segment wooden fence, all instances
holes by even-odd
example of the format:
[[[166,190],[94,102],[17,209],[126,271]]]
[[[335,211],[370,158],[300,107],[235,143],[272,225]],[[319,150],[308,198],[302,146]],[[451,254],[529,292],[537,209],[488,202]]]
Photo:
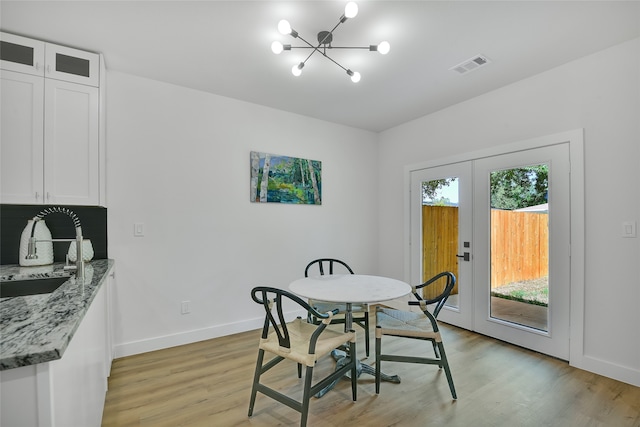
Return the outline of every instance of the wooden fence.
[[[497,210],[491,210],[491,287],[495,288],[514,282],[540,278],[548,275],[548,214],[544,213],[524,212]]]
[[[540,213],[491,210],[491,287],[496,288],[517,281],[540,278],[548,275],[548,214]],[[422,215],[423,248],[422,259],[424,281],[443,271],[452,271],[458,278],[458,260],[456,256],[458,247],[458,208],[449,206],[434,206],[424,205]],[[437,295],[443,289],[440,287],[424,293],[424,297],[429,298]],[[452,294],[458,294],[457,283]]]
[[[458,278],[458,262],[456,257],[458,244],[458,208],[447,206],[433,206],[423,205],[422,213],[423,251],[422,255],[423,275],[423,282],[443,271],[450,271]],[[444,284],[436,283],[437,287],[430,286],[425,289],[424,298],[432,298],[442,292]],[[457,283],[451,294],[458,294]]]

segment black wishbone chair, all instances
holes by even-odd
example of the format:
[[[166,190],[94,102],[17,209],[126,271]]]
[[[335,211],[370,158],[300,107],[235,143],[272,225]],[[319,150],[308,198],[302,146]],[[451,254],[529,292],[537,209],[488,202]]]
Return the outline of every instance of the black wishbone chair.
[[[450,294],[456,282],[455,276],[450,272],[442,272],[420,285],[414,287],[412,291],[417,301],[408,301],[409,305],[419,306],[422,312],[415,312],[386,308],[378,306],[376,314],[376,394],[380,391],[381,361],[388,361],[424,364],[434,364],[444,369],[452,396],[455,400],[457,397],[449,365],[436,318]],[[432,344],[435,357],[419,357],[385,354],[381,350],[383,335],[430,341]],[[436,298],[424,300],[418,290],[435,283],[441,279],[446,279],[444,289]],[[435,304],[431,313],[426,307],[432,304]]]
[[[270,287],[255,287],[251,292],[252,299],[265,308],[266,314],[260,342],[249,407],[248,415],[252,416],[258,391],[292,408],[301,413],[300,426],[305,426],[307,422],[310,398],[329,384],[351,371],[352,399],[356,400],[357,373],[356,372],[356,357],[350,358],[349,363],[312,385],[313,369],[317,360],[339,347],[347,344],[351,355],[356,355],[356,336],[354,331],[339,332],[326,328],[338,310],[326,313],[320,313],[300,298],[284,290]],[[301,377],[301,364],[306,366],[302,401],[298,401],[260,382],[261,375],[285,359],[298,363],[298,377]],[[284,317],[282,303],[288,299],[303,307],[313,317],[321,321],[318,325],[306,322],[300,316],[288,324]],[[273,353],[276,357],[263,364],[265,352]]]
[[[353,270],[342,260],[330,258],[320,258],[312,261],[305,267],[305,277],[309,277],[309,275],[313,275],[316,265],[320,275],[330,275],[337,274],[341,271],[350,274],[354,274]],[[365,335],[365,351],[367,358],[370,352],[369,323],[369,308],[367,303],[359,303],[357,304],[352,304],[352,321],[364,329]],[[332,318],[332,324],[344,324],[345,320],[346,304],[314,300],[310,299],[308,303],[321,312],[331,311],[334,308],[338,308],[341,314]],[[310,317],[307,319],[312,322],[317,323],[317,319]]]

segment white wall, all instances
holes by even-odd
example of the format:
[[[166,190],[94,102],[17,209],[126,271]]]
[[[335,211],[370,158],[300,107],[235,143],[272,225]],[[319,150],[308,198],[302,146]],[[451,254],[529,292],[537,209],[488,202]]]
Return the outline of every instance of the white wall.
[[[380,274],[398,277],[403,277],[404,232],[403,171],[407,165],[584,127],[586,212],[584,352],[571,362],[580,367],[640,386],[640,239],[621,238],[621,222],[640,220],[640,39],[635,39],[452,107],[383,132],[379,140],[380,178],[379,210],[380,220],[380,241],[386,243],[379,248]],[[474,78],[472,73],[460,78]]]
[[[286,286],[293,280],[302,276],[306,263],[316,257],[331,256],[344,259],[359,273],[377,273],[377,155],[375,134],[168,84],[110,71],[107,80],[107,175],[109,256],[116,260],[116,341],[118,357],[255,328],[262,324],[261,308],[250,300],[249,291],[255,285]],[[323,202],[321,206],[249,203],[249,154],[251,150],[322,160],[322,188]],[[133,237],[134,223],[144,223],[144,237]],[[191,314],[180,315],[181,301],[190,300]]]

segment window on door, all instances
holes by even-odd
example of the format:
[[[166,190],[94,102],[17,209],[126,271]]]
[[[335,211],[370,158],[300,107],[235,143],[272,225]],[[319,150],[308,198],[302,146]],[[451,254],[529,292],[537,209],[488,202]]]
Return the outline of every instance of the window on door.
[[[522,167],[490,171],[490,287],[491,291],[490,308],[490,317],[548,332],[549,268],[549,222],[548,185],[549,165],[545,163]]]

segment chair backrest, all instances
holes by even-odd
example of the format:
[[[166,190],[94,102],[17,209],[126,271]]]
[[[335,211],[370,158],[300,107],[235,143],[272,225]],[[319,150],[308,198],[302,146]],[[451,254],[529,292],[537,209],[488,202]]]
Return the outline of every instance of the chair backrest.
[[[434,318],[436,318],[444,305],[454,287],[456,282],[456,278],[454,274],[450,272],[441,272],[420,285],[416,286],[413,292],[414,295],[418,301],[410,301],[409,305],[420,305],[422,301],[424,305],[428,305],[435,304],[432,314]],[[446,278],[446,282],[443,291],[437,296],[431,299],[424,300],[418,291],[419,290],[435,283],[442,278]]]
[[[315,264],[318,267],[320,275],[330,274],[329,275],[334,274],[334,265],[336,270],[344,271],[345,268],[350,274],[354,274],[353,270],[343,261],[337,259],[329,258],[322,258],[311,261],[306,267],[305,270],[305,277],[308,277],[310,271]]]
[[[277,334],[280,347],[287,348],[291,348],[290,334],[287,325],[283,312],[283,302],[288,299],[296,303],[305,309],[309,313],[319,319],[330,319],[330,315],[326,313],[321,313],[297,296],[287,291],[281,289],[270,287],[254,287],[251,292],[251,297],[256,303],[261,304],[265,308],[266,314],[262,334],[262,338],[267,339],[271,326]],[[313,352],[315,345],[315,341],[319,335],[329,322],[321,322],[313,336],[312,344],[310,346],[310,352]],[[339,310],[335,309],[332,314],[337,314]]]

